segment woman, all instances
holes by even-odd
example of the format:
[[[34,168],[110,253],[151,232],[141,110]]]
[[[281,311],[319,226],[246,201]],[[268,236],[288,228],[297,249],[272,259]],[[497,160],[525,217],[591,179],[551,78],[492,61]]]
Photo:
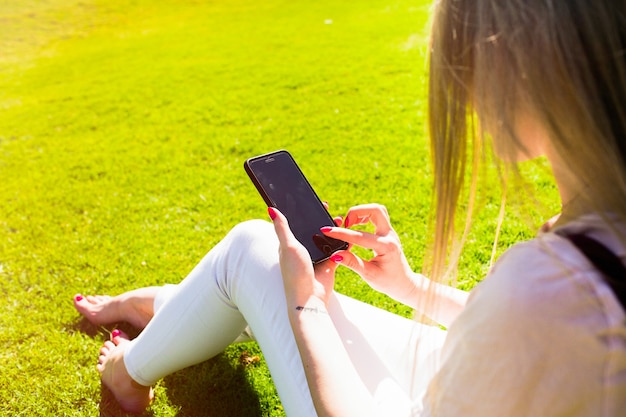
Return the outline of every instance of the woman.
[[[152,395],[149,387],[166,374],[213,356],[250,329],[262,348],[287,415],[377,416],[381,415],[456,416],[623,416],[626,409],[626,314],[604,278],[563,234],[581,233],[599,240],[623,261],[626,256],[626,25],[626,4],[612,0],[536,0],[514,1],[480,0],[442,0],[435,2],[430,61],[430,132],[433,156],[436,204],[434,249],[428,279],[411,271],[384,206],[366,205],[350,209],[341,227],[323,228],[322,233],[374,251],[374,258],[365,261],[346,250],[313,269],[305,249],[294,238],[283,215],[270,207],[276,239],[265,221],[243,222],[218,244],[180,285],[138,290],[115,298],[75,297],[76,309],[97,323],[126,319],[146,328],[133,342],[117,331],[101,348],[98,366],[102,379],[125,409],[139,411],[148,405]],[[562,215],[538,237],[510,248],[470,296],[444,285],[458,258],[455,209],[462,203],[471,208],[489,137],[499,159],[509,165],[542,155],[548,158],[562,201]],[[450,329],[446,332],[386,313],[333,292],[334,271],[339,264],[353,269],[375,289],[405,303]],[[368,222],[375,224],[375,233],[358,232],[349,227]]]

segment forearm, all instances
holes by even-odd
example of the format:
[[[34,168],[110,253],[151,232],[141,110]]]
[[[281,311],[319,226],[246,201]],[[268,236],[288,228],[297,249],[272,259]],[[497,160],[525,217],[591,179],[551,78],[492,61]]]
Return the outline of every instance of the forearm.
[[[365,205],[352,208],[345,219],[350,226],[372,222],[376,227],[376,234],[339,227],[325,227],[323,233],[330,237],[343,240],[353,245],[373,250],[375,256],[366,260],[349,251],[340,251],[340,259],[336,261],[357,273],[373,288],[413,308],[445,326],[449,326],[463,309],[467,299],[467,293],[432,281],[421,275],[413,272],[405,256],[398,236],[391,226],[387,211],[381,205]]]
[[[373,399],[363,383],[344,347],[331,318],[328,314],[324,303],[318,300],[309,300],[305,305],[290,305],[289,317],[300,353],[308,383],[316,410],[319,416],[375,416]]]
[[[452,323],[465,307],[469,293],[431,280],[420,274],[413,273],[410,278],[410,289],[399,296],[395,298],[399,301],[413,308],[418,312],[426,316],[445,327],[449,327]]]
[[[337,265],[330,260],[313,267],[308,252],[295,237],[289,228],[287,219],[278,211],[270,206],[268,212],[273,221],[280,244],[279,253],[281,271],[284,285],[288,316],[300,354],[308,385],[318,416],[357,417],[377,415],[374,409],[374,401],[355,368],[351,359],[346,350],[326,307],[332,295],[334,283],[334,276]]]

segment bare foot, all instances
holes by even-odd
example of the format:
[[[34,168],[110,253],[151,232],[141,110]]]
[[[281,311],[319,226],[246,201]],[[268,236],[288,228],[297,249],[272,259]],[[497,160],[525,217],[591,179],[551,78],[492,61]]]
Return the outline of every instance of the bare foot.
[[[155,297],[160,287],[146,287],[127,292],[114,297],[106,296],[84,296],[79,294],[74,297],[74,305],[78,312],[86,318],[92,323],[97,325],[110,324],[125,321],[140,329],[144,328],[152,318],[154,314],[153,306]]]
[[[98,361],[97,369],[100,374],[102,383],[109,388],[120,405],[125,411],[133,413],[139,413],[144,411],[150,404],[154,397],[153,391],[151,387],[144,386],[139,384],[131,378],[126,369],[123,359],[125,346],[129,341],[127,335],[120,331],[116,330],[111,334],[112,338],[104,343],[100,350]]]

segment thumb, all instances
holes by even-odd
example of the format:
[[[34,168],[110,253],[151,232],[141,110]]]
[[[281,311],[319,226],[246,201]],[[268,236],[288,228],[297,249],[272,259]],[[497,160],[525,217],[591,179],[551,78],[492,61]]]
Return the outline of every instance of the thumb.
[[[366,262],[361,258],[357,256],[351,252],[346,250],[347,251],[342,251],[336,252],[331,259],[336,263],[340,264],[350,269],[356,273],[360,276],[364,275],[367,267]]]
[[[295,238],[292,233],[289,227],[288,221],[284,215],[277,209],[273,207],[268,207],[268,214],[272,221],[278,238],[281,244],[282,245],[288,242],[291,238]]]
[[[289,265],[293,268],[299,269],[312,267],[310,256],[305,248],[297,239],[290,229],[287,218],[278,210],[273,207],[268,207],[268,213],[273,222],[274,227],[279,243],[279,257],[281,261],[281,270],[285,265]],[[285,263],[282,262],[286,259]]]

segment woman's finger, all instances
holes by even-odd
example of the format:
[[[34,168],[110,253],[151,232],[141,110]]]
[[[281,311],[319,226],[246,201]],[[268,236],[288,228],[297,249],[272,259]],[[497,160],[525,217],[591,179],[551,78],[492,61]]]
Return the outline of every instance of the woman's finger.
[[[296,245],[296,243],[300,244],[299,243],[293,234],[289,226],[287,218],[277,209],[273,207],[268,207],[268,213],[272,221],[278,238],[280,243],[281,248],[287,248]]]
[[[283,276],[287,275],[283,269],[286,267],[289,269],[307,269],[312,265],[310,257],[306,249],[297,239],[294,235],[289,226],[287,218],[277,209],[273,207],[268,207],[268,213],[273,222],[274,228],[279,241],[279,256],[281,260],[281,270],[283,270]]]
[[[333,256],[334,260],[331,260],[331,262],[336,264],[340,264],[350,269],[356,273],[360,276],[367,276],[367,269],[368,265],[367,261],[366,261],[349,251],[337,251]]]
[[[340,262],[338,262],[339,259],[343,260],[343,256],[340,255],[340,258],[333,258],[336,260],[329,259],[315,265],[314,268],[316,275],[321,282],[325,281],[329,279],[334,280],[335,271],[339,265]],[[337,253],[332,256],[339,255]]]
[[[383,253],[387,244],[387,239],[378,235],[366,232],[338,227],[333,228],[329,227],[321,229],[323,234],[330,237],[345,241],[351,245],[355,245],[372,250],[376,253]]]
[[[281,212],[277,209],[273,207],[268,207],[268,213],[272,221],[277,235],[281,243],[285,241],[289,238],[288,235],[290,231],[287,220]]]
[[[366,224],[371,222],[375,227],[376,231],[376,234],[385,235],[390,232],[392,228],[388,212],[385,206],[378,204],[367,204],[353,207],[349,210],[344,220],[344,226],[348,227],[361,224]]]

